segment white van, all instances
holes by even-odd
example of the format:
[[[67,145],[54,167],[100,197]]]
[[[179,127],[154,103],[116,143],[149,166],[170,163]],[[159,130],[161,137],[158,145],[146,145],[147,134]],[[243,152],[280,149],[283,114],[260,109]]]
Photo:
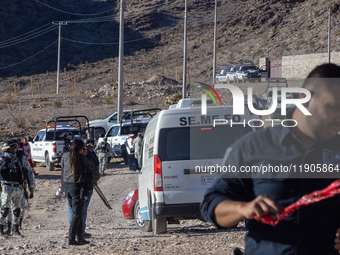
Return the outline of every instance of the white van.
[[[178,108],[159,112],[149,123],[145,131],[142,149],[142,165],[139,177],[138,201],[136,205],[139,210],[136,221],[140,231],[152,231],[157,234],[166,232],[167,223],[178,223],[178,220],[200,218],[200,204],[206,190],[214,183],[214,178],[208,173],[195,172],[196,166],[221,165],[223,157],[227,148],[238,139],[254,129],[246,124],[252,118],[249,112],[245,107],[245,115],[232,115],[232,106],[215,106],[207,108],[207,115],[201,115],[201,108]],[[232,120],[235,125],[226,124],[213,126],[214,119]],[[242,126],[245,119],[246,127]]]

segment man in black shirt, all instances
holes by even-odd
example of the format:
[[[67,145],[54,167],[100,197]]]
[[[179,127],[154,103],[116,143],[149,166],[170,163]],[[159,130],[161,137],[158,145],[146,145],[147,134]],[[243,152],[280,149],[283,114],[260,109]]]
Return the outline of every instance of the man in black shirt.
[[[288,128],[280,125],[264,129],[248,135],[234,143],[227,151],[224,164],[234,166],[238,169],[245,166],[252,167],[274,166],[297,167],[296,171],[274,173],[270,175],[262,175],[258,173],[250,173],[234,179],[220,178],[215,183],[206,193],[201,206],[202,217],[220,227],[232,227],[245,218],[248,232],[245,238],[245,252],[252,255],[261,254],[337,254],[340,249],[340,196],[338,195],[310,205],[302,207],[282,220],[275,226],[266,225],[255,220],[254,217],[268,216],[273,219],[277,219],[284,208],[295,202],[301,197],[314,191],[323,189],[340,177],[340,171],[328,171],[321,173],[300,173],[300,165],[307,168],[321,164],[326,166],[333,165],[335,169],[340,166],[340,138],[338,134],[340,127],[340,86],[339,79],[324,79],[328,78],[340,78],[340,67],[333,64],[325,64],[315,68],[308,76],[303,86],[311,92],[311,99],[302,105],[313,115],[309,116],[303,114],[300,109],[296,108],[288,114],[287,119],[293,119],[297,121],[297,127]]]

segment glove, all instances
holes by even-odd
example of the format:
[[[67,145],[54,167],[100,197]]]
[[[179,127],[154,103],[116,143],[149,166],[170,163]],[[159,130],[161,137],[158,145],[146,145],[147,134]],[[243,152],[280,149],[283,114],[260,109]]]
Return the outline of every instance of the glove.
[[[33,193],[30,193],[29,199],[30,198],[31,200],[34,196]]]

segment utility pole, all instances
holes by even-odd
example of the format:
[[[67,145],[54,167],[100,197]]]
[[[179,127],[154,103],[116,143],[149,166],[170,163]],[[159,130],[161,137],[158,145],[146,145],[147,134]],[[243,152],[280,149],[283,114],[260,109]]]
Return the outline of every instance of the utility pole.
[[[57,25],[59,25],[59,29],[58,42],[58,53],[57,70],[57,89],[56,93],[59,94],[60,75],[60,53],[61,37],[61,26],[63,25],[67,25],[67,22],[61,21],[62,22],[58,21],[60,22],[53,21],[52,24]]]
[[[121,119],[123,116],[123,78],[124,80],[123,73],[123,68],[124,48],[124,0],[120,0],[120,20],[119,41],[119,63],[118,84],[118,110],[117,123],[120,123]]]
[[[216,45],[217,29],[217,0],[215,0],[215,9],[214,26],[214,44],[213,61],[213,86],[215,86],[216,74]]]
[[[331,10],[329,7],[329,17],[328,32],[328,63],[332,62],[331,61],[331,54],[330,52],[331,48],[330,50],[331,46],[331,37],[330,39],[331,35]]]
[[[183,80],[182,97],[183,99],[186,98],[186,86],[187,80],[186,76],[187,70],[187,0],[185,0],[185,7],[184,24],[184,47],[183,64]]]

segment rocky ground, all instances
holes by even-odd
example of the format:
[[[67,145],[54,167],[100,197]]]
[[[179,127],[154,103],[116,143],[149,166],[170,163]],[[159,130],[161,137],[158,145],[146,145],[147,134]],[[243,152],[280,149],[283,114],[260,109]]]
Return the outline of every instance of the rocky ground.
[[[55,194],[60,182],[60,169],[49,173],[44,166],[35,168],[39,174],[36,178],[36,192],[34,198],[29,200],[30,206],[26,209],[22,233],[25,238],[9,238],[1,242],[0,254],[133,254],[233,254],[233,250],[238,246],[242,251],[244,244],[244,236],[246,231],[244,226],[241,222],[237,228],[226,230],[218,230],[209,223],[198,220],[181,221],[179,225],[168,225],[168,232],[160,235],[139,231],[133,220],[127,220],[123,218],[121,205],[128,192],[138,187],[138,175],[131,172],[121,160],[117,159],[108,164],[108,169],[105,176],[100,179],[99,185],[113,209],[109,211],[95,192],[89,206],[86,232],[91,233],[90,244],[82,246],[73,247],[67,245],[67,239],[63,237],[68,229],[68,211],[66,198],[56,198]]]

